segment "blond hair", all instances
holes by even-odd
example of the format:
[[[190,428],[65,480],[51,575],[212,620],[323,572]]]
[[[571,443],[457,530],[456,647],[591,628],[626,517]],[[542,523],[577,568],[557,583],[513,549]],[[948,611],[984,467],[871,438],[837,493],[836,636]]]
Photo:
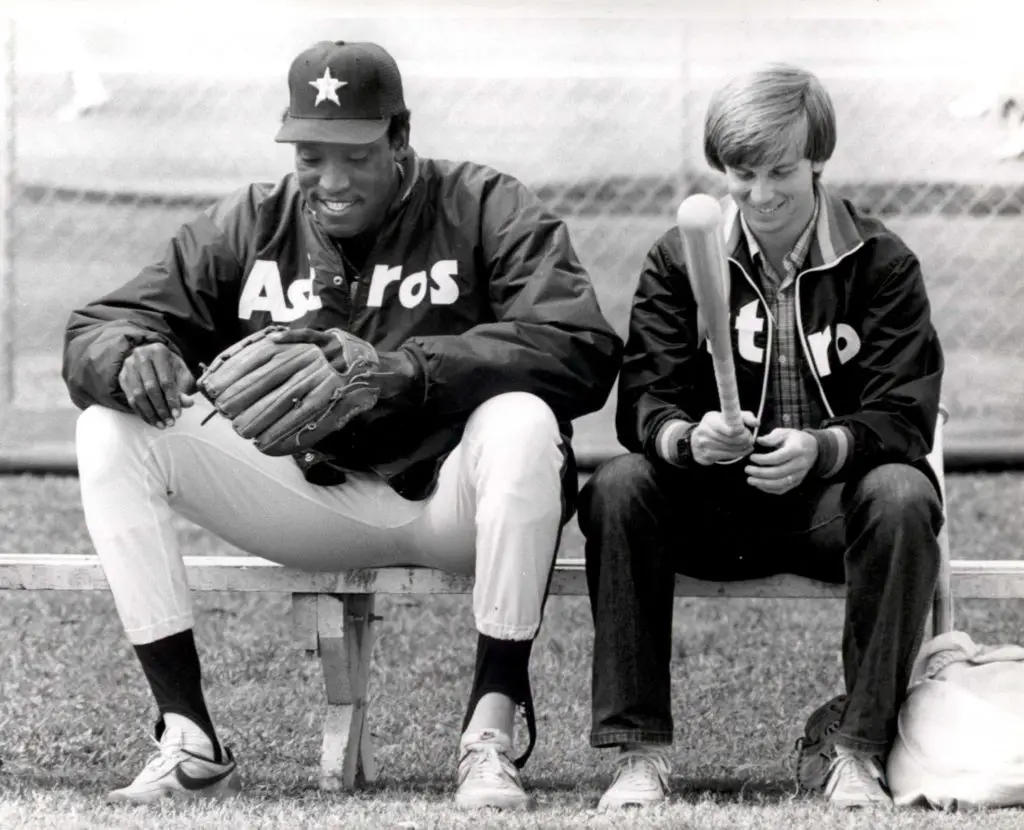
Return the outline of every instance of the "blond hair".
[[[729,80],[714,91],[706,112],[704,130],[704,152],[709,165],[722,173],[727,166],[751,168],[777,163],[796,142],[803,142],[803,157],[813,162],[825,162],[832,156],[836,142],[836,120],[831,98],[817,77],[810,72],[793,65],[777,63],[769,65]]]

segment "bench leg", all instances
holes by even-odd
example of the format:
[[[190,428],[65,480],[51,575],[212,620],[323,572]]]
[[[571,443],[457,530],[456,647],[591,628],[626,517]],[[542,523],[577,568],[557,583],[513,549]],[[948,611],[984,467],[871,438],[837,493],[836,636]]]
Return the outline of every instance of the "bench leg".
[[[943,524],[938,537],[940,556],[940,564],[932,612],[932,624],[934,637],[953,630],[954,620],[951,578],[950,546],[948,528],[949,520],[944,471],[943,439],[944,425],[949,416],[948,411],[940,403],[938,416],[935,426],[933,446],[927,458],[938,484],[943,506]]]
[[[934,637],[953,630],[954,622],[949,541],[947,527],[945,523],[940,531],[938,539],[941,555],[932,618]]]
[[[320,770],[320,787],[326,790],[351,789],[359,784],[375,780],[376,774],[371,737],[365,723],[367,686],[374,635],[374,596],[370,594],[347,594],[343,595],[319,595],[317,599],[317,624],[318,646],[325,684],[327,702]]]

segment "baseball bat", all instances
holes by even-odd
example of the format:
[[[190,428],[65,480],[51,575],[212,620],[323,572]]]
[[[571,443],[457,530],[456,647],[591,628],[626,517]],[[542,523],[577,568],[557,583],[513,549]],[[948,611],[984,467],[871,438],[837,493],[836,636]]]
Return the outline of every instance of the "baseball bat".
[[[706,194],[693,194],[680,203],[677,213],[677,226],[681,236],[688,277],[701,315],[707,327],[707,333],[723,418],[728,426],[741,430],[743,426],[730,337],[728,304],[725,293],[728,279],[728,265],[725,253],[722,212],[718,201]]]

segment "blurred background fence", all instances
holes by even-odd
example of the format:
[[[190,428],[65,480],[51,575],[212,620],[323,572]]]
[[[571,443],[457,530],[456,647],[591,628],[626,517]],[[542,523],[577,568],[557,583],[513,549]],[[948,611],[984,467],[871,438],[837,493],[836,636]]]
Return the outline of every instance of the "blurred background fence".
[[[996,160],[995,152],[1009,135],[996,110],[972,119],[954,118],[949,108],[962,95],[980,90],[993,101],[1018,44],[996,25],[983,36],[965,35],[963,21],[867,19],[528,18],[317,19],[286,14],[189,21],[129,14],[116,21],[24,16],[7,21],[3,39],[2,268],[0,307],[0,464],[73,465],[73,414],[60,377],[61,333],[70,310],[129,278],[159,253],[176,227],[218,196],[254,180],[275,179],[290,169],[290,154],[271,140],[286,99],[286,71],[293,55],[316,39],[372,39],[392,50],[404,71],[407,101],[413,112],[413,144],[421,154],[484,161],[520,177],[566,219],[610,321],[623,333],[642,256],[671,222],[680,199],[696,190],[721,191],[701,155],[701,119],[710,88],[727,73],[766,60],[789,60],[819,73],[832,93],[839,118],[839,147],[825,174],[828,184],[886,221],[921,257],[948,363],[945,402],[952,415],[947,438],[951,457],[1024,460],[1024,160]],[[577,449],[587,458],[617,450],[611,423],[613,402],[579,423]]]

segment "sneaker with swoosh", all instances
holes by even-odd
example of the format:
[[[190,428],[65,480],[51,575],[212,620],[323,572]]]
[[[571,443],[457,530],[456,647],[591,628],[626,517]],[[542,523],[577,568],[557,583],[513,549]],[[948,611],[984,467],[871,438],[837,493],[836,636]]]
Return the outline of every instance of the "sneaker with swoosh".
[[[458,769],[458,784],[455,800],[456,807],[460,809],[473,809],[490,808],[502,810],[521,810],[529,808],[529,798],[523,789],[518,770],[510,757],[512,746],[510,737],[499,730],[488,729],[463,736],[460,745],[461,754]]]
[[[241,780],[234,757],[228,747],[223,749],[221,763],[186,749],[180,742],[169,741],[165,739],[158,744],[159,750],[151,755],[142,771],[128,786],[109,792],[107,802],[127,802],[139,804],[150,804],[166,798],[191,799],[208,799],[227,798],[238,794],[241,788]]]

